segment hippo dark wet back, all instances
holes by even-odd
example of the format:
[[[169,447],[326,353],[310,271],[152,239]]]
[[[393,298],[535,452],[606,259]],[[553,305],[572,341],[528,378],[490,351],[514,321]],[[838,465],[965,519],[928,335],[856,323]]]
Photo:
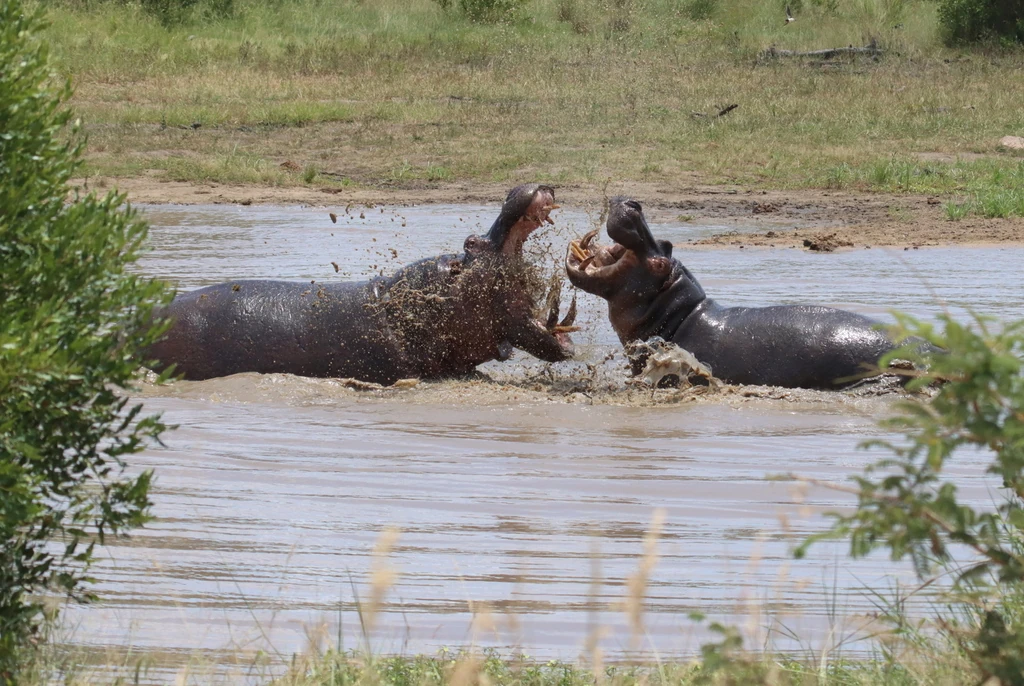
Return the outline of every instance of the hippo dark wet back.
[[[486,361],[507,359],[515,347],[546,361],[560,361],[572,356],[572,343],[566,335],[534,318],[534,276],[522,256],[523,243],[532,232],[550,220],[550,211],[556,208],[553,189],[540,185],[521,185],[510,191],[493,225],[485,235],[467,237],[463,253],[433,257],[410,264],[389,277],[378,277],[362,282],[320,283],[255,280],[232,281],[181,294],[160,314],[172,320],[170,330],[145,354],[157,372],[175,364],[175,372],[187,379],[200,380],[243,372],[284,373],[315,377],[351,378],[388,385],[401,378],[435,378],[467,374]]]
[[[638,201],[620,196],[611,201],[607,223],[608,236],[616,242],[611,246],[591,247],[595,232],[570,246],[565,265],[570,281],[579,288],[607,299],[611,324],[623,344],[660,337],[689,351],[700,361],[709,365],[714,376],[733,384],[757,384],[834,390],[872,373],[881,357],[897,347],[876,321],[848,311],[809,305],[790,305],[763,307],[724,307],[708,297],[692,273],[672,256],[672,243],[654,239]]]

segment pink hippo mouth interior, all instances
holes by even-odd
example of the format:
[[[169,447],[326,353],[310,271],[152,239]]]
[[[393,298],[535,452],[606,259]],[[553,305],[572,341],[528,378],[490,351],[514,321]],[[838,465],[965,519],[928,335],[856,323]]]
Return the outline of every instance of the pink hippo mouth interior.
[[[637,258],[634,252],[617,242],[609,246],[597,246],[592,243],[599,231],[595,230],[587,234],[583,238],[571,241],[566,259],[566,267],[572,281],[581,288],[589,291],[588,285],[603,284],[615,279],[627,268],[636,264]]]
[[[523,245],[530,235],[545,224],[554,225],[554,221],[550,216],[550,212],[561,207],[555,203],[553,194],[544,188],[542,188],[535,193],[529,206],[523,214],[510,229],[508,235],[502,248],[502,252],[508,255],[517,255],[522,253]]]

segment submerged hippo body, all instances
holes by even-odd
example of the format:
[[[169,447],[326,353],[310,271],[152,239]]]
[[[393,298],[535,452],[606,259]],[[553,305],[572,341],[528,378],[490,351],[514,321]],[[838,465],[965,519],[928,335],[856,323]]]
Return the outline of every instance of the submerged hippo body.
[[[205,379],[243,372],[277,372],[316,377],[354,378],[386,385],[408,377],[431,378],[466,374],[485,361],[508,358],[514,346],[549,362],[569,358],[572,345],[565,334],[552,333],[534,317],[528,270],[521,257],[523,240],[546,220],[554,204],[554,193],[549,187],[532,185],[513,188],[488,234],[468,237],[463,254],[428,258],[407,266],[390,277],[377,277],[368,281],[330,284],[257,280],[228,282],[179,295],[162,314],[173,322],[165,337],[146,352],[157,371],[172,365],[185,379]]]
[[[876,371],[879,358],[897,347],[874,320],[851,312],[819,306],[724,307],[708,297],[691,272],[672,256],[671,242],[655,240],[646,222],[639,202],[621,197],[612,199],[606,228],[615,245],[590,249],[592,234],[571,248],[565,262],[569,280],[582,289],[607,299],[610,320],[622,344],[658,336],[689,351],[719,378],[733,384],[757,384],[824,389],[839,388]]]

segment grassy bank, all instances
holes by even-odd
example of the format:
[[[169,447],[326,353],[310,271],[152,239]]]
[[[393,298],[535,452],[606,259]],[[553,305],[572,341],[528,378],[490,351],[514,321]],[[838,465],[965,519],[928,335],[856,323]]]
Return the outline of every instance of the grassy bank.
[[[74,102],[90,136],[89,165],[94,174],[277,185],[380,186],[469,181],[503,182],[529,178],[559,183],[643,180],[684,186],[696,180],[779,188],[848,188],[948,195],[951,218],[972,212],[994,216],[1024,215],[1020,191],[1024,160],[999,148],[999,137],[1024,133],[1024,81],[1014,77],[1024,65],[1022,52],[953,53],[940,44],[934,3],[924,0],[870,0],[793,3],[797,20],[786,27],[783,0],[750,5],[733,0],[634,2],[630,0],[532,0],[512,23],[476,23],[429,0],[323,3],[318,0],[238,0],[226,17],[201,4],[180,23],[166,26],[140,6],[110,1],[50,5],[54,54],[77,88]],[[800,51],[873,42],[883,54],[828,60],[759,57],[768,46]]]
[[[219,685],[246,683],[275,686],[592,686],[697,686],[706,684],[799,686],[948,686],[978,683],[979,669],[955,642],[938,636],[935,622],[901,615],[895,600],[878,596],[884,602],[891,601],[886,626],[878,622],[871,655],[856,657],[845,656],[841,637],[828,637],[822,647],[787,653],[764,649],[745,650],[736,628],[721,627],[720,640],[703,645],[690,657],[660,657],[606,661],[599,647],[600,635],[581,636],[581,654],[577,660],[538,660],[524,651],[507,654],[471,646],[459,649],[443,648],[433,655],[379,654],[363,649],[346,650],[339,646],[323,647],[331,642],[329,627],[307,627],[311,646],[295,655],[239,648],[191,657],[161,650],[132,648],[69,648],[53,642],[41,647],[23,681],[27,686],[60,683],[70,686],[89,686],[152,683]],[[968,613],[951,616],[949,608],[933,608],[946,621],[961,622],[966,630],[978,621]],[[1002,605],[1015,613],[1024,609],[1017,598]]]

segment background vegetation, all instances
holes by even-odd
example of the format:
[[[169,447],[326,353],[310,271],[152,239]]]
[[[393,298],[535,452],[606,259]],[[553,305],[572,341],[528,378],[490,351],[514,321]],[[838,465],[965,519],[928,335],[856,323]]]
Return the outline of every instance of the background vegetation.
[[[1001,136],[1024,134],[1024,82],[1019,78],[1024,52],[992,38],[967,52],[944,44],[942,4],[929,0],[650,0],[506,0],[496,20],[483,21],[472,2],[421,0],[194,0],[176,0],[173,11],[117,0],[56,0],[47,4],[54,24],[47,33],[62,71],[76,80],[75,104],[90,135],[88,173],[236,183],[389,186],[443,184],[458,181],[506,182],[527,177],[558,183],[653,181],[673,184],[734,182],[762,187],[861,189],[949,195],[952,214],[1020,215],[1024,209],[1020,183],[1024,159],[998,146]],[[767,56],[766,49],[811,50],[875,44],[882,53],[824,59]],[[796,20],[785,22],[787,4]]]
[[[1020,80],[1002,79],[1020,66],[1022,56],[997,42],[970,56],[947,52],[934,4],[913,2],[791,3],[797,20],[787,27],[775,2],[750,8],[720,0],[642,3],[606,0],[512,3],[496,17],[474,13],[473,4],[268,2],[241,4],[197,0],[194,4],[140,5],[106,2],[56,5],[50,30],[62,67],[83,85],[77,99],[95,139],[92,169],[128,174],[156,170],[173,178],[287,182],[405,183],[470,178],[504,179],[528,171],[541,178],[660,178],[695,170],[714,179],[738,179],[782,186],[812,184],[974,194],[980,208],[987,198],[1019,198],[1022,161],[996,153],[992,137],[1022,127]],[[0,678],[21,681],[26,651],[41,635],[48,591],[88,600],[86,571],[96,542],[145,521],[149,474],[125,475],[123,459],[165,428],[117,393],[129,388],[139,352],[158,332],[146,327],[163,286],[125,273],[147,231],[118,196],[65,199],[82,148],[62,104],[70,95],[48,72],[47,52],[30,37],[40,26],[15,0],[0,0],[0,259],[14,277],[0,281],[0,536]],[[1019,535],[1024,478],[1024,324],[963,326],[947,319],[938,328],[904,319],[904,330],[948,349],[917,382],[943,381],[934,398],[909,400],[892,423],[904,440],[880,445],[891,454],[855,482],[856,512],[837,516],[831,535],[850,538],[852,556],[880,548],[913,559],[925,583],[937,571],[954,577],[935,621],[911,620],[894,604],[877,660],[849,663],[746,653],[735,631],[722,626],[697,663],[627,669],[528,664],[476,655],[383,659],[364,654],[312,651],[280,680],[297,684],[777,683],[1021,683],[1024,672],[1024,558]],[[966,447],[985,451],[1006,499],[985,512],[962,504],[942,470]],[[850,43],[881,45],[884,55],[842,62],[786,62],[759,54],[764,46],[781,43],[798,50]],[[279,170],[278,158],[304,154],[298,180]],[[952,162],[924,162],[918,152],[985,155]],[[317,157],[325,136],[329,152],[348,151],[357,159]],[[716,113],[733,102],[741,106],[725,118]]]
[[[55,614],[54,596],[90,600],[87,573],[96,543],[140,524],[147,518],[150,473],[126,475],[123,456],[138,451],[165,428],[155,416],[146,417],[124,395],[138,366],[138,351],[152,340],[159,330],[146,328],[154,305],[162,299],[163,285],[125,272],[146,235],[146,225],[121,207],[124,196],[74,198],[68,205],[69,179],[78,171],[80,147],[73,125],[67,142],[70,113],[61,106],[70,94],[49,72],[47,50],[33,39],[41,24],[39,18],[25,14],[19,0],[0,0],[0,265],[4,266],[0,287],[0,631],[0,683],[20,683],[33,648],[45,637],[46,624]]]

